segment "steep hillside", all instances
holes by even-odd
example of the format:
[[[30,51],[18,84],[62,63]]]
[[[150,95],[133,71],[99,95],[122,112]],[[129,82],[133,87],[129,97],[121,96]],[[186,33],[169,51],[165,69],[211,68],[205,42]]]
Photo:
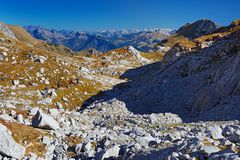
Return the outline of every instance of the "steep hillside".
[[[12,25],[5,25],[9,30],[10,31],[11,31],[15,38],[22,42],[23,42],[27,45],[33,47],[33,46],[38,48],[41,49],[46,50],[51,52],[55,52],[61,54],[62,54],[68,55],[77,54],[74,52],[70,49],[66,47],[59,45],[52,45],[46,42],[39,40],[36,39],[29,34],[26,30],[21,27]]]
[[[34,45],[37,45],[38,43],[42,43],[41,42],[31,36],[26,30],[21,27],[12,25],[7,25],[7,26],[13,33],[16,38],[21,41],[27,43]]]
[[[240,151],[238,142],[240,133],[239,118],[240,113],[239,110],[240,103],[239,90],[240,36],[240,30],[236,28],[238,24],[234,23],[220,32],[228,34],[214,40],[211,45],[194,51],[188,50],[182,50],[181,46],[176,46],[166,53],[162,62],[158,62],[125,72],[121,77],[129,79],[128,82],[116,86],[111,90],[105,91],[93,97],[86,102],[86,108],[82,113],[96,112],[101,109],[105,112],[110,112],[115,109],[120,112],[125,112],[119,117],[122,123],[116,127],[116,131],[124,141],[129,140],[125,134],[128,130],[123,128],[125,125],[135,128],[128,132],[133,135],[133,150],[129,146],[127,153],[128,158],[133,159],[152,159],[156,160],[161,159],[210,159],[219,160],[217,159],[239,158]],[[131,117],[137,127],[133,127],[126,117]],[[114,125],[118,121],[113,118],[110,124]],[[126,144],[117,138],[118,144]],[[116,156],[121,157],[120,151]],[[149,120],[147,125],[144,120]],[[205,35],[211,37],[213,34]],[[143,119],[137,117],[142,117]]]

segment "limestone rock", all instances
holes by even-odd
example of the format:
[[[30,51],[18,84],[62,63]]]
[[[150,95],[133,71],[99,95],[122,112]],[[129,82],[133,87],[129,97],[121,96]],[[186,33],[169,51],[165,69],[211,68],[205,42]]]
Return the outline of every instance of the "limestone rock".
[[[212,154],[220,151],[220,149],[218,147],[214,146],[204,146],[203,148],[203,152],[208,156]]]
[[[21,145],[17,144],[13,138],[12,139],[11,133],[4,125],[0,124],[0,154],[1,154],[14,158],[18,159],[22,159],[24,156],[25,152],[25,148]]]
[[[20,84],[19,80],[14,80],[12,81],[13,85],[15,85],[16,86]]]
[[[224,138],[222,135],[222,131],[221,127],[217,126],[211,126],[209,129],[211,135],[213,139],[219,139]]]
[[[45,129],[56,130],[60,128],[59,123],[50,116],[46,114],[39,110],[33,118],[32,123],[33,126],[36,127]]]
[[[100,156],[96,159],[101,160],[112,158],[117,158],[119,155],[120,147],[116,145],[112,147],[101,153],[103,154],[97,156]]]

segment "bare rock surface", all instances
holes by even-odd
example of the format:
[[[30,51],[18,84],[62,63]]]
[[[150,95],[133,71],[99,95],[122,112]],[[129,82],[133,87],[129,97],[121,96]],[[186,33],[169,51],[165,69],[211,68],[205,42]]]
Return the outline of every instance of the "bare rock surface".
[[[15,35],[13,33],[5,24],[1,23],[0,24],[0,32],[1,32],[6,36],[10,37],[14,39],[16,39]]]
[[[11,133],[4,125],[0,124],[0,155],[9,157],[17,159],[22,159],[24,156],[25,152],[25,148],[21,145],[15,142],[15,141],[12,137]]]
[[[46,114],[39,110],[39,112],[38,110],[32,121],[32,125],[35,127],[37,127],[45,129],[51,129],[55,130],[60,128],[58,122],[55,120],[50,116]]]

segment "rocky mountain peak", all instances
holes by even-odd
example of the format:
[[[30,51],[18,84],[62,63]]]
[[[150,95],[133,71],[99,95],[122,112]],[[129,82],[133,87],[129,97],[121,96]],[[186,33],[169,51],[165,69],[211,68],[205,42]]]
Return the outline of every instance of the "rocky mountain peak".
[[[176,32],[176,34],[185,36],[186,37],[191,39],[204,35],[209,34],[216,31],[216,30],[220,28],[220,26],[214,22],[210,20],[206,19],[202,19],[193,23],[189,23],[183,26],[179,29]]]

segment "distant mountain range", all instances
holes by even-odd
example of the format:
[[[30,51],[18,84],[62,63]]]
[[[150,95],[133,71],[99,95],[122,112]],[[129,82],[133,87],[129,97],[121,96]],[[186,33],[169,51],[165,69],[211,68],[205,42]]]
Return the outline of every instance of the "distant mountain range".
[[[49,29],[43,28],[39,26],[34,26],[30,25],[24,27],[32,36],[38,39],[43,40],[49,43],[56,44],[60,44],[65,46],[75,51],[80,51],[88,49],[93,48],[102,52],[110,51],[109,50],[131,45],[139,50],[144,51],[148,51],[151,49],[162,40],[166,38],[175,33],[175,31],[170,29],[154,29],[132,30],[110,30],[94,32],[79,32],[68,30],[59,30]]]

